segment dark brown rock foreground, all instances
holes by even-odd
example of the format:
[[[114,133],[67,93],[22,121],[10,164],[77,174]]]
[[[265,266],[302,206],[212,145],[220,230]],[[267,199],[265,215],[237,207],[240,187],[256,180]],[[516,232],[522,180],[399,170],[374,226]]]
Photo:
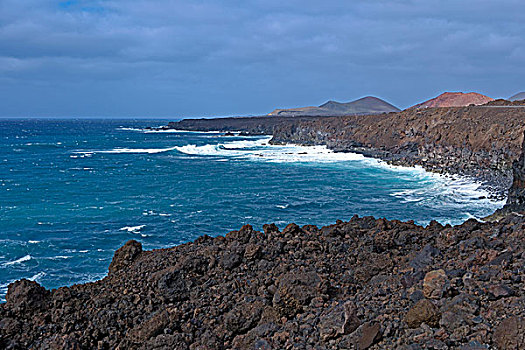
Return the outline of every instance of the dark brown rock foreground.
[[[458,227],[443,226],[433,221],[426,229],[411,223],[364,217],[324,227],[288,225],[281,233],[275,225],[264,225],[264,233],[255,231],[248,225],[223,237],[201,237],[194,242],[163,250],[143,251],[139,242],[131,241],[116,252],[107,277],[97,282],[47,291],[36,283],[23,280],[10,284],[5,304],[0,306],[0,349],[361,349],[520,349],[525,341],[525,305],[523,280],[525,272],[525,217],[511,214],[497,223],[481,223],[471,219]]]

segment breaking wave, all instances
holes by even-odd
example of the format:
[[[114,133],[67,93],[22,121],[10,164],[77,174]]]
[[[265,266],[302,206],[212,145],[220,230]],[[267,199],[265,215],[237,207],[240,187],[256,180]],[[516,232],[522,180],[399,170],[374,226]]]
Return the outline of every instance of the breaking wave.
[[[4,263],[2,266],[9,266],[22,263],[26,261],[28,261],[32,259],[31,255],[26,255],[18,259]]]
[[[120,154],[124,153],[133,154],[137,154],[141,153],[152,154],[167,152],[172,151],[176,149],[176,147],[171,147],[167,148],[116,148],[109,150],[84,151],[76,151],[72,153],[87,156],[94,154]]]
[[[268,136],[254,140],[243,140],[214,144],[197,145],[193,144],[175,147],[177,151],[188,155],[209,156],[225,157],[281,163],[313,162],[314,163],[329,163],[345,161],[362,160],[366,158],[360,154],[350,153],[336,153],[324,146],[277,145],[270,145],[271,136]]]

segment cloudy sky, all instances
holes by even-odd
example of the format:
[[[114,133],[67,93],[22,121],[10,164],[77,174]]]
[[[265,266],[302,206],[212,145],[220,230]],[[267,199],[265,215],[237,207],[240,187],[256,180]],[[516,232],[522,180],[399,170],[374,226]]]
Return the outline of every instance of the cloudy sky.
[[[354,0],[350,1],[268,0],[177,1],[173,0],[0,0],[0,117],[67,116],[164,117],[263,114],[275,108],[320,104],[330,99],[347,101],[368,95],[375,95],[403,108],[432,97],[444,91],[477,91],[493,97],[506,97],[525,89],[525,15],[522,0],[413,0]]]

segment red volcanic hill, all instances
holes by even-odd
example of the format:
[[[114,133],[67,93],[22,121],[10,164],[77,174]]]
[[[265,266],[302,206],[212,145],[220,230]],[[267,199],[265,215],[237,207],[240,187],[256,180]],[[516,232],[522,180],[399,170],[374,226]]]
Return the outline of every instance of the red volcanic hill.
[[[493,101],[493,98],[477,93],[473,92],[468,93],[456,92],[446,92],[434,98],[411,107],[412,108],[420,109],[420,108],[443,107],[459,107],[468,106],[472,104],[477,105],[481,105]]]

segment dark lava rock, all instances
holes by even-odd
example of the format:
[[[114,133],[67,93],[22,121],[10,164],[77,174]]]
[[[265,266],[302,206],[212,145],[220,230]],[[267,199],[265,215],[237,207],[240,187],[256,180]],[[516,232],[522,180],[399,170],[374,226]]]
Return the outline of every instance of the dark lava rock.
[[[273,298],[273,304],[282,316],[293,316],[302,310],[303,306],[308,305],[311,299],[319,295],[319,289],[321,284],[321,280],[317,273],[310,271],[301,271],[300,270],[286,273],[279,278],[278,288]]]
[[[227,329],[235,334],[245,333],[250,329],[256,326],[260,318],[265,304],[261,301],[257,300],[252,302],[248,302],[236,305],[234,308],[225,315],[224,320],[226,329]]]
[[[438,270],[434,270],[427,273],[424,278],[423,287],[423,293],[427,298],[432,299],[440,299],[443,295],[448,289],[450,285],[449,281],[444,270],[440,269]]]
[[[434,258],[439,257],[442,253],[437,249],[430,245],[426,245],[409,263],[410,266],[417,270],[421,270],[433,264]],[[435,227],[435,225],[428,227]]]
[[[372,345],[379,339],[380,335],[380,325],[377,323],[367,323],[362,326],[360,330],[360,335],[357,344],[357,349],[368,349]]]
[[[116,251],[109,267],[109,273],[111,274],[116,272],[132,264],[142,251],[142,244],[134,240],[130,240],[123,246]]]
[[[525,343],[525,321],[522,317],[513,316],[503,320],[497,327],[494,332],[493,339],[499,350],[522,349]]]
[[[222,237],[203,236],[192,242],[168,249],[142,251],[139,242],[129,242],[115,253],[108,276],[99,281],[60,288],[49,292],[34,282],[23,280],[9,286],[5,304],[0,304],[0,349],[319,349],[439,349],[518,348],[524,341],[525,299],[521,296],[525,277],[525,217],[514,214],[494,223],[467,222],[456,227],[433,224],[424,228],[411,222],[357,217],[324,227],[288,225],[281,234],[275,225],[265,225],[265,234],[247,225]]]
[[[509,297],[515,295],[515,291],[511,288],[507,286],[500,284],[496,285],[493,285],[488,288],[489,296],[492,300],[496,300],[502,298]]]
[[[423,323],[425,323],[432,327],[438,326],[438,323],[441,316],[437,308],[429,299],[423,299],[418,302],[411,308],[410,308],[405,317],[405,321],[409,327],[414,328],[419,327]]]
[[[8,292],[6,296],[6,306],[13,308],[25,307],[32,308],[40,308],[44,306],[49,295],[49,292],[35,281],[30,281],[26,279],[23,279],[12,283],[8,287]]]
[[[183,300],[187,298],[189,294],[189,287],[186,281],[182,272],[178,270],[172,268],[168,268],[168,269],[160,273],[160,277],[158,278],[157,287],[160,295],[163,295],[167,300],[171,300],[178,301]]]
[[[336,338],[337,336],[349,334],[358,328],[361,323],[357,316],[357,312],[355,304],[351,302],[344,303],[339,303],[334,307],[333,307],[320,317],[319,327],[321,339],[325,341],[332,338]]]

